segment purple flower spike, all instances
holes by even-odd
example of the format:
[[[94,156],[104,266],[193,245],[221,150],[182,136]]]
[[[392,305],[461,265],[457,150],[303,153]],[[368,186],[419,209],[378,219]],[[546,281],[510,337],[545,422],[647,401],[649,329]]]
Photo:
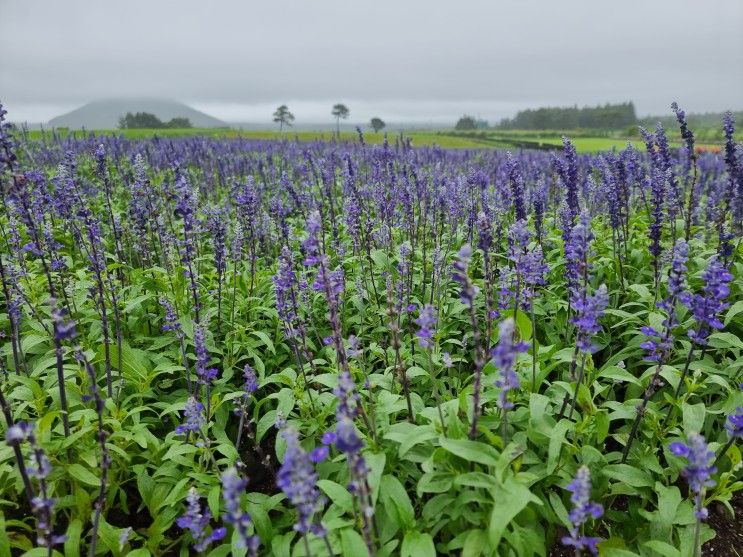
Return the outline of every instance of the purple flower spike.
[[[593,555],[597,555],[597,545],[601,538],[580,536],[582,526],[587,522],[589,518],[598,519],[604,514],[602,505],[590,501],[591,487],[591,481],[590,472],[587,466],[583,465],[579,469],[574,479],[566,488],[572,492],[571,499],[573,508],[568,515],[572,524],[570,531],[570,535],[562,538],[563,545],[575,547],[577,550],[588,549]]]
[[[211,514],[208,507],[202,509],[199,495],[196,489],[192,487],[187,496],[188,508],[185,514],[177,519],[177,525],[182,529],[189,531],[194,541],[193,549],[199,553],[204,552],[213,541],[218,541],[224,538],[226,534],[226,528],[220,528],[214,529],[210,534],[207,530],[211,519]]]
[[[432,340],[437,320],[434,307],[427,303],[420,311],[419,317],[414,322],[420,327],[416,334],[419,340],[419,343],[422,348],[430,348],[432,345]]]
[[[471,306],[480,289],[473,284],[468,274],[468,270],[472,254],[472,247],[468,244],[464,244],[460,249],[457,255],[457,258],[453,265],[453,270],[452,279],[459,283],[461,287],[460,296],[462,303],[467,306]]]
[[[710,261],[702,276],[705,283],[702,294],[686,295],[682,301],[690,310],[698,324],[698,330],[689,330],[689,337],[696,345],[703,346],[707,345],[707,338],[711,332],[724,328],[724,324],[720,321],[719,314],[730,306],[724,301],[730,293],[729,284],[733,276],[715,255]]]
[[[243,372],[244,381],[244,385],[243,389],[247,396],[255,392],[258,388],[258,381],[255,373],[253,369],[249,364],[245,364]]]
[[[602,284],[593,295],[589,295],[582,298],[576,298],[573,303],[576,313],[573,322],[577,328],[577,345],[580,350],[586,353],[591,353],[594,349],[591,337],[601,331],[599,320],[608,305],[609,300],[606,286]]]
[[[252,557],[256,555],[260,542],[259,536],[249,534],[252,523],[251,516],[247,513],[243,512],[241,506],[241,497],[247,486],[247,481],[240,476],[234,467],[230,467],[221,475],[221,479],[223,492],[223,499],[226,512],[223,516],[223,520],[234,527],[238,535],[238,546],[248,550],[248,554]]]
[[[204,405],[198,401],[194,397],[190,397],[186,403],[184,410],[184,423],[176,427],[175,432],[178,434],[183,434],[187,432],[199,433],[200,429],[206,422],[205,418],[203,415]]]
[[[285,427],[281,433],[287,444],[283,463],[277,475],[277,484],[298,511],[298,519],[293,529],[304,535],[313,530],[313,516],[322,509],[325,499],[321,494],[317,486],[318,475],[312,463],[317,456],[313,450],[313,457],[301,447],[297,431],[291,427]],[[322,447],[326,452],[328,447]]]
[[[680,109],[677,103],[673,101],[671,108],[675,114],[679,125],[682,138],[684,141],[689,152],[689,157],[695,157],[694,145],[695,141],[694,135],[687,123],[685,111]]]
[[[732,439],[733,438],[743,439],[743,407],[738,407],[735,412],[728,417],[725,427]]]
[[[196,367],[196,371],[199,383],[210,386],[216,378],[218,373],[218,369],[208,367],[210,359],[206,345],[204,326],[197,326],[194,331],[194,343],[197,360]]]
[[[707,518],[707,510],[703,505],[704,494],[706,487],[713,487],[715,483],[710,476],[717,470],[712,464],[716,454],[709,449],[703,436],[697,433],[690,433],[687,437],[687,443],[678,442],[670,443],[670,452],[676,456],[687,458],[688,463],[682,472],[695,496],[695,503],[696,509],[695,514],[698,519],[703,520]]]
[[[508,394],[510,390],[518,389],[520,385],[520,381],[518,376],[513,369],[518,353],[524,352],[528,349],[528,345],[523,342],[514,342],[515,328],[515,324],[513,319],[509,317],[501,323],[499,331],[499,342],[492,351],[492,355],[495,366],[498,368],[498,378],[495,382],[496,387],[500,388],[499,398],[497,402],[497,406],[502,409],[507,410],[513,408],[513,403],[508,401]]]
[[[183,339],[183,334],[182,327],[175,309],[173,305],[165,298],[161,298],[160,303],[165,311],[164,323],[162,327],[162,331],[173,331],[178,339]]]

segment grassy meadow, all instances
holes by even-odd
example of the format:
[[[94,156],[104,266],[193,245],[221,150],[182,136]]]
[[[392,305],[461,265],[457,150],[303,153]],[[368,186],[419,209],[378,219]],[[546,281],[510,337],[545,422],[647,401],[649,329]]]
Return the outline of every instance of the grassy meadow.
[[[393,143],[402,133],[405,138],[411,138],[413,146],[420,147],[436,146],[449,149],[475,149],[492,148],[512,150],[525,149],[549,150],[562,148],[562,134],[570,137],[578,153],[597,153],[609,150],[621,150],[630,144],[637,149],[644,149],[642,140],[614,131],[609,138],[606,132],[592,132],[585,130],[548,130],[544,131],[526,130],[488,130],[464,132],[448,130],[405,131],[387,131],[388,140]],[[65,129],[51,130],[31,130],[27,132],[29,140],[39,141],[43,139],[50,140],[57,134],[63,138],[71,134],[81,139],[92,133],[96,135],[121,136],[126,139],[136,140],[157,137],[169,138],[197,136],[225,139],[237,138],[261,140],[277,140],[283,138],[290,141],[332,141],[336,134],[330,130],[318,131],[308,130],[280,132],[276,130],[242,130],[231,128],[186,128],[182,129],[145,129],[69,130]],[[364,130],[364,141],[371,145],[383,144],[385,134]],[[358,142],[358,133],[345,131],[340,134],[341,142]],[[720,146],[700,144],[700,148],[707,150],[718,150]],[[679,141],[672,141],[671,145],[675,147],[681,146]]]

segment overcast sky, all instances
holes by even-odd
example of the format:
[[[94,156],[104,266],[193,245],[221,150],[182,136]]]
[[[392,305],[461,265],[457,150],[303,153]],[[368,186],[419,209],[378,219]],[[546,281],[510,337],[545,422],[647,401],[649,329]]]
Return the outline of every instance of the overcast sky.
[[[301,122],[318,122],[330,119],[330,105],[341,100],[351,108],[351,121],[364,121],[376,114],[389,121],[449,122],[465,112],[495,121],[522,108],[544,105],[577,105],[633,100],[640,115],[665,113],[674,99],[690,112],[743,108],[743,1],[739,0],[397,0],[130,0],[118,2],[96,0],[0,0],[0,97],[13,120],[42,121],[92,100],[114,97],[160,97],[178,99],[227,121],[268,122],[275,106],[286,102]]]

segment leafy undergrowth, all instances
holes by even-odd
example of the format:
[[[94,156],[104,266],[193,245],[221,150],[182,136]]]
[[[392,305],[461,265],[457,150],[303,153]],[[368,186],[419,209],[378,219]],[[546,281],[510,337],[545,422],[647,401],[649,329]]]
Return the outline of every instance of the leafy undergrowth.
[[[732,138],[718,154],[668,149],[662,128],[647,134],[648,149],[579,156],[567,140],[559,157],[542,152],[452,151],[395,144],[262,141],[203,137],[132,139],[110,136],[23,141],[3,126],[2,147],[2,404],[5,442],[0,448],[0,554],[225,555],[546,555],[561,548],[612,556],[688,556],[714,544],[715,525],[735,524],[733,498],[741,482],[743,310],[740,234],[743,209],[743,167]]]

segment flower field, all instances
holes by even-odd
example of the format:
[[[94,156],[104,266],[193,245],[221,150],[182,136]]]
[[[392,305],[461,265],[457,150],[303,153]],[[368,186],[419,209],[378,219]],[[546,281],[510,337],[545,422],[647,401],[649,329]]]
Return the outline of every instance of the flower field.
[[[401,137],[375,146],[363,141],[296,141],[206,137],[124,139],[115,135],[26,139],[4,123],[0,135],[0,299],[0,407],[0,555],[126,555],[421,556],[510,556],[585,555],[671,557],[736,554],[735,526],[735,506],[743,486],[743,247],[743,149],[735,143],[732,117],[720,123],[727,137],[719,152],[697,150],[683,111],[673,104],[684,146],[671,149],[663,127],[642,131],[646,147],[579,155],[566,137],[562,152],[417,148]]]

